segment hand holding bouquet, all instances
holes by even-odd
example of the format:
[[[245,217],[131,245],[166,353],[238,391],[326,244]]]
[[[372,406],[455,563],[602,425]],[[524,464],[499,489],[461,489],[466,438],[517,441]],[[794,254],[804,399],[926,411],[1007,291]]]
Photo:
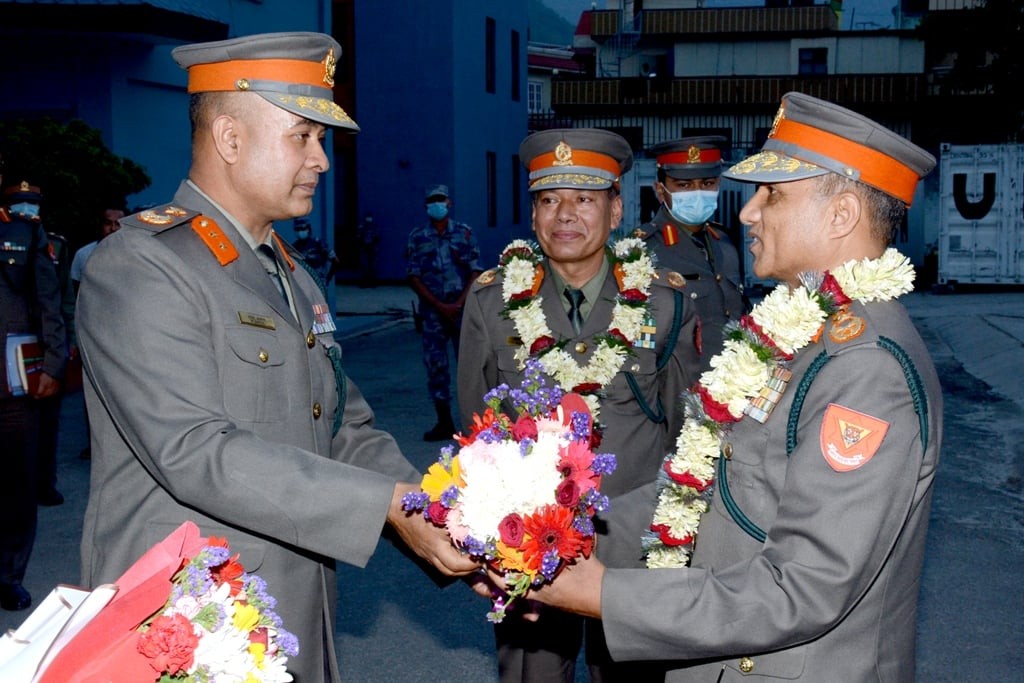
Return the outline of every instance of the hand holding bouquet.
[[[552,580],[563,566],[573,563],[578,556],[589,557],[594,545],[593,515],[608,508],[608,499],[598,491],[602,476],[615,470],[615,455],[594,453],[591,449],[593,419],[585,401],[577,394],[564,394],[558,386],[547,387],[538,361],[528,360],[520,389],[500,385],[483,397],[488,406],[483,416],[476,415],[468,434],[457,436],[458,453],[453,445],[443,448],[438,462],[432,465],[423,479],[420,493],[406,495],[402,502],[407,511],[421,511],[430,522],[446,528],[455,546],[504,575],[506,595],[495,599],[488,620],[500,623],[513,600],[525,594],[531,586]],[[501,403],[507,400],[515,409],[514,417],[501,412]]]

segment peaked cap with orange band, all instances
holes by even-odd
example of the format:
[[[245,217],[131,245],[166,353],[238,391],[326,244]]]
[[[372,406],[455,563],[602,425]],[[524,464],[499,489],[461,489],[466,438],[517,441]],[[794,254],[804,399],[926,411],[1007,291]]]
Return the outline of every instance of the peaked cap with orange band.
[[[724,177],[746,182],[775,183],[799,180],[833,172],[868,185],[911,205],[917,182],[934,168],[936,161],[932,155],[890,130],[859,114],[829,102],[796,92],[785,94],[768,137],[760,152],[734,165],[723,173]]]
[[[578,129],[550,129],[531,134],[520,144],[519,153],[523,165],[529,172],[528,183],[531,192],[549,189],[585,189],[598,190],[618,186],[621,176],[631,168],[633,160],[632,150],[627,141],[619,135],[603,129],[582,128]]]
[[[723,168],[722,149],[727,142],[725,136],[692,136],[661,143],[650,148],[647,152],[655,157],[658,169],[664,170],[669,177],[682,180],[702,178],[712,178],[720,176]]]
[[[358,131],[359,127],[333,99],[334,74],[337,61],[341,54],[341,46],[329,35],[311,32],[286,32],[250,35],[227,40],[184,45],[173,49],[172,55],[176,62],[188,72],[188,92],[251,92],[259,95],[269,102],[296,115],[330,126]]]

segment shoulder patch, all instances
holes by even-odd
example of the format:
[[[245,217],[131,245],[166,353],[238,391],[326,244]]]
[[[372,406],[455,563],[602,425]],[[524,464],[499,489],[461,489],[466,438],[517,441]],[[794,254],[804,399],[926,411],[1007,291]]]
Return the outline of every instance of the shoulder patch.
[[[820,444],[823,456],[830,467],[837,472],[846,472],[858,469],[869,461],[877,452],[888,430],[890,422],[832,403],[826,409],[822,422],[820,434]]]
[[[217,259],[220,266],[225,266],[237,259],[239,255],[237,249],[223,233],[218,224],[211,218],[197,214],[191,221],[191,227]]]
[[[830,340],[836,343],[845,343],[857,338],[863,334],[867,325],[865,319],[850,312],[848,309],[844,308],[834,314],[831,319],[828,326],[828,333]]]
[[[483,272],[476,278],[475,283],[481,287],[490,285],[494,283],[496,279],[497,271],[496,269],[490,269]]]
[[[196,216],[198,212],[186,210],[171,204],[165,204],[122,218],[121,223],[123,227],[127,226],[141,228],[153,232],[159,232],[188,222],[192,217]]]
[[[659,277],[656,281],[661,282],[672,288],[680,290],[686,288],[686,281],[685,277],[676,271],[661,271],[659,268]]]

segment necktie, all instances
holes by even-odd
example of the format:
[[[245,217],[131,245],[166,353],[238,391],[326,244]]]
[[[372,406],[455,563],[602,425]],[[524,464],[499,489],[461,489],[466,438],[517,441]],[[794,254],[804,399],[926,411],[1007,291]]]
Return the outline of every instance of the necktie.
[[[568,315],[573,327],[575,333],[579,334],[583,324],[583,317],[581,307],[585,299],[583,291],[567,286],[564,291],[565,296],[570,305]]]
[[[271,246],[266,244],[262,244],[258,246],[258,251],[263,256],[261,260],[268,274],[274,283],[286,304],[288,304],[288,296],[279,270],[275,253]]]

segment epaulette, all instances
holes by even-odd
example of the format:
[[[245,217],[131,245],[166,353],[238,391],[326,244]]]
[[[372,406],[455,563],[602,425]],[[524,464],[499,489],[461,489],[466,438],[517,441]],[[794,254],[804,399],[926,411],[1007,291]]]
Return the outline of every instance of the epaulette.
[[[668,287],[680,291],[686,289],[686,278],[676,271],[670,270],[663,268],[656,268],[656,277],[652,282],[652,284]]]
[[[643,240],[647,239],[657,232],[653,223],[645,223],[634,228],[630,232],[629,236]]]
[[[473,284],[473,289],[478,289],[489,286],[495,282],[497,278],[497,269],[492,268],[481,273],[476,279]]]
[[[724,230],[724,226],[720,223],[712,221],[708,221],[705,225],[706,231],[716,240],[720,240],[722,239],[720,231]]]
[[[825,348],[829,355],[834,355],[846,347],[867,344],[874,345],[878,340],[878,333],[863,305],[857,302],[853,302],[829,317],[825,322],[822,337]]]
[[[154,207],[120,219],[122,227],[135,227],[154,232],[159,232],[184,223],[197,216],[198,212],[186,210],[171,204],[167,204],[160,206]]]
[[[0,222],[5,223],[9,223],[11,219],[6,207],[0,207]]]

